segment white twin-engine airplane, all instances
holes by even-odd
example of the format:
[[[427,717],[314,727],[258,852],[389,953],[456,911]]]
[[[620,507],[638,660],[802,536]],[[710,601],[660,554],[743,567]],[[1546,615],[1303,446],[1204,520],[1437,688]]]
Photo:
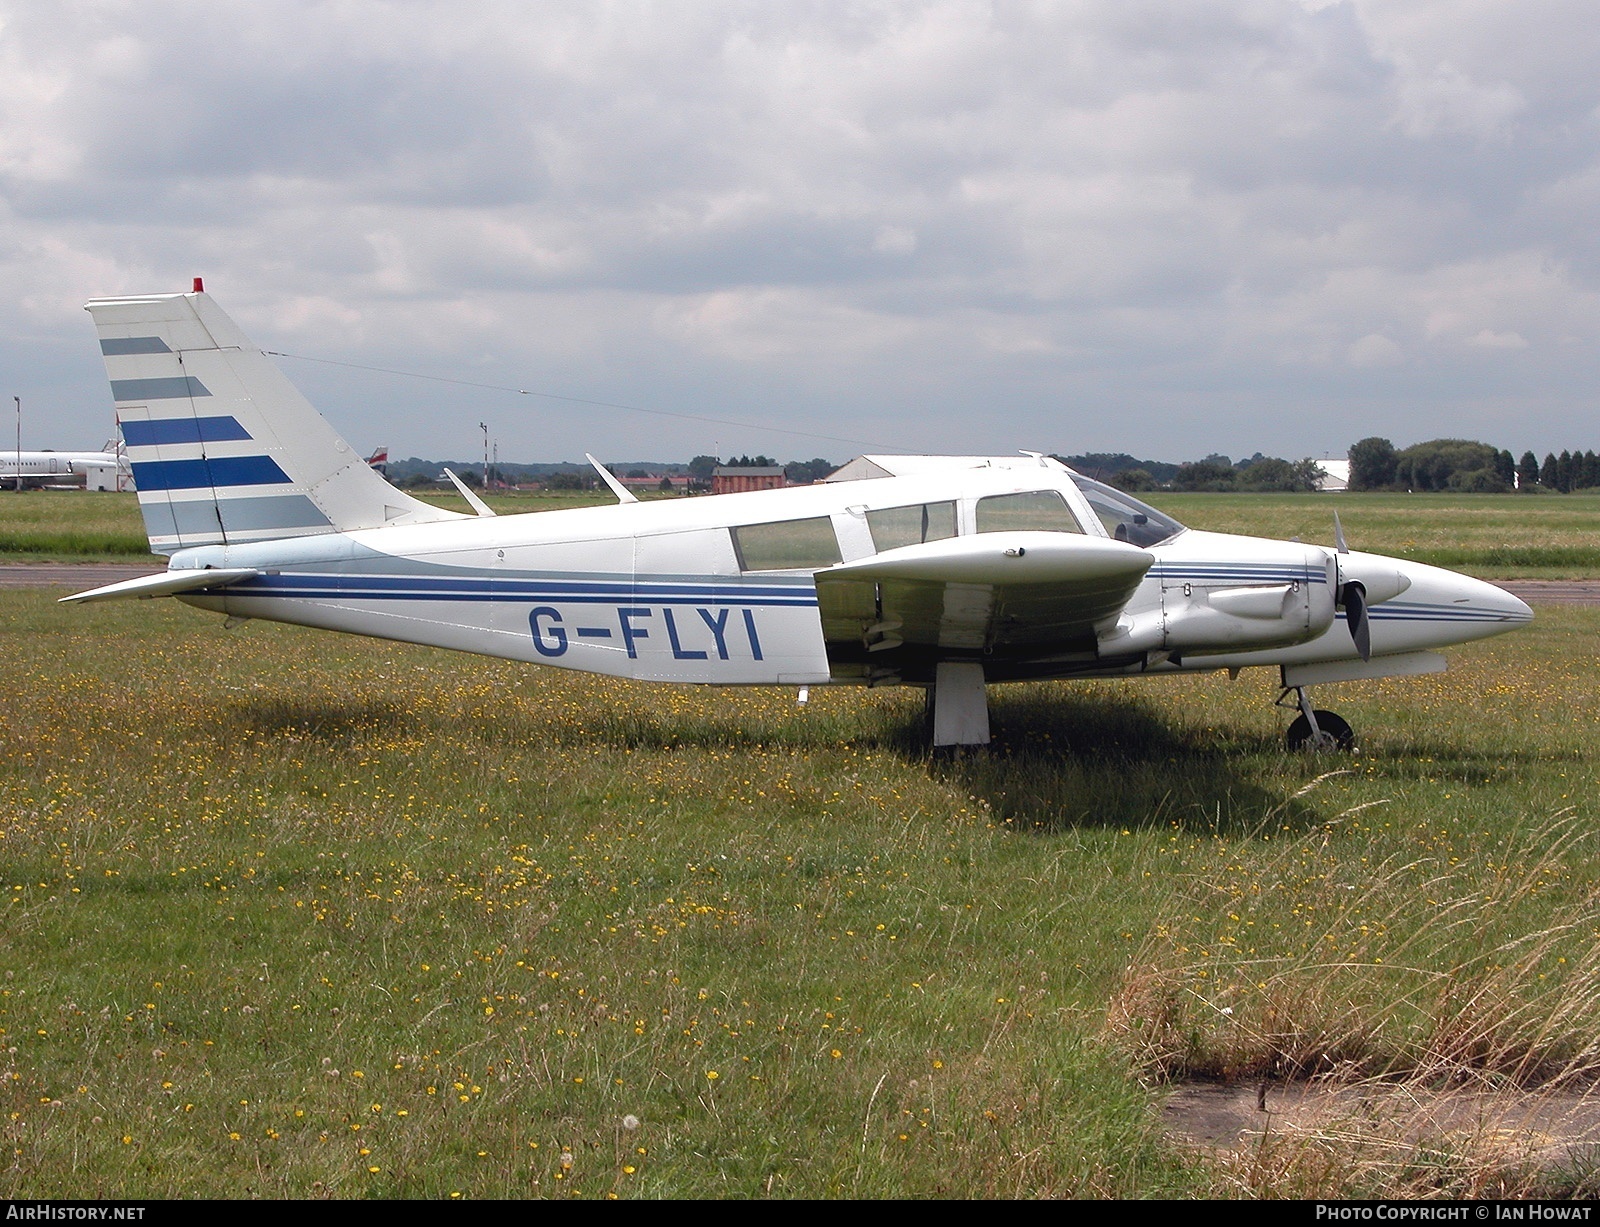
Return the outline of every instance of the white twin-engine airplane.
[[[719,684],[910,684],[928,688],[935,747],[988,742],[987,683],[1017,680],[1124,676],[1273,666],[1281,671],[1280,705],[1298,705],[1291,746],[1350,746],[1350,726],[1308,701],[1308,685],[1442,671],[1437,648],[1498,634],[1530,621],[1525,603],[1488,583],[1416,563],[1337,548],[1193,531],[1151,507],[1046,458],[902,458],[909,475],[640,504],[615,482],[618,505],[497,517],[478,501],[476,517],[436,508],[396,490],[345,442],[197,285],[194,293],[91,301],[152,551],[170,556],[168,571],[70,596],[67,602],[168,595],[236,619],[260,618],[650,681]]]

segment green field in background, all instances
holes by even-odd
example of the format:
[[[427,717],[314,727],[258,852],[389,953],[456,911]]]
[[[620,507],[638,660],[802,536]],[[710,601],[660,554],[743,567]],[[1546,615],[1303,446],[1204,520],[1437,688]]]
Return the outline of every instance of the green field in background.
[[[1195,529],[1333,544],[1333,513],[1339,513],[1351,548],[1434,564],[1485,578],[1600,578],[1600,494],[1524,495],[1370,494],[1310,495],[1156,493],[1147,500]],[[134,496],[55,491],[0,495],[0,561],[132,561],[149,557]],[[487,503],[502,515],[610,503],[610,494],[554,492],[490,496]],[[430,494],[426,500],[465,511],[465,501],[453,495]]]

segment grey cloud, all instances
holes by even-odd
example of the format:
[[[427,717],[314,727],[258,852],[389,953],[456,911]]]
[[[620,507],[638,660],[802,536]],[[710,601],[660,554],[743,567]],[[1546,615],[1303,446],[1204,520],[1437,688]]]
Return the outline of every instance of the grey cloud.
[[[825,434],[872,430],[876,445],[981,449],[990,435],[1070,451],[1161,439],[1165,454],[1311,449],[1308,420],[1420,438],[1450,425],[1463,398],[1513,446],[1559,447],[1594,395],[1595,300],[1596,36],[1587,4],[1253,0],[1002,5],[972,2],[521,6],[377,2],[40,6],[0,0],[0,270],[16,285],[87,279],[78,294],[182,287],[198,271],[266,344],[439,373],[480,372],[593,397],[813,424]],[[667,456],[707,449],[701,428],[548,414],[528,446],[574,456],[602,429],[658,439]],[[401,451],[437,451],[456,431],[437,391],[391,384],[375,410]],[[31,335],[82,336],[63,289],[0,306],[0,359],[19,361]],[[360,421],[360,384],[294,369]],[[756,434],[727,446],[779,452]]]

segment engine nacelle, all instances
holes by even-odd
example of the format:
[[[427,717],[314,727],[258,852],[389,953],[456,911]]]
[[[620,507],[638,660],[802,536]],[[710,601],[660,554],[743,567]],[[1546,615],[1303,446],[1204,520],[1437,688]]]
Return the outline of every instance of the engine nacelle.
[[[1364,589],[1366,603],[1370,606],[1392,599],[1406,591],[1411,585],[1411,579],[1397,565],[1395,559],[1382,556],[1357,552],[1335,555],[1337,570],[1337,585],[1340,589],[1345,583],[1360,583]]]
[[[1296,645],[1319,637],[1331,626],[1335,615],[1337,573],[1333,557],[1320,547],[1253,539],[1247,560],[1241,561],[1238,537],[1227,538],[1228,550],[1199,552],[1218,540],[1210,534],[1188,533],[1176,541],[1170,555],[1158,549],[1159,561],[1149,574],[1160,577],[1162,632],[1161,649],[1178,654],[1210,654]]]

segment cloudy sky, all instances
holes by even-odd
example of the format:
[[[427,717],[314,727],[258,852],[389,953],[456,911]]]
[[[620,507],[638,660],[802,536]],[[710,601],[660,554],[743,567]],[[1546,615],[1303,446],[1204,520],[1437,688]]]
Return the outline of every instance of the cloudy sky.
[[[477,455],[485,421],[507,460],[656,459],[762,451],[787,459],[881,451],[1122,451],[1176,461],[1212,452],[1326,456],[1371,433],[1405,444],[1443,435],[1475,437],[1518,452],[1600,447],[1600,26],[1592,0],[996,0],[512,1],[0,0],[0,394],[23,397],[24,447],[99,444],[111,431],[111,406],[84,301],[98,295],[185,290],[194,275],[284,369],[357,447],[436,457]]]

